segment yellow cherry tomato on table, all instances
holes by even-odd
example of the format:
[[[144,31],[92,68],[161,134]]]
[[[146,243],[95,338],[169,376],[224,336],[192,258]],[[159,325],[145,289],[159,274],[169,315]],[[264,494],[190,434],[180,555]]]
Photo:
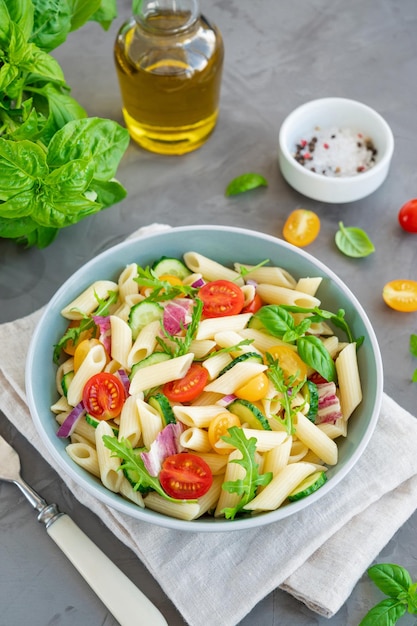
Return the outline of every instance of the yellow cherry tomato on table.
[[[268,392],[269,380],[267,376],[262,372],[261,372],[243,385],[234,392],[234,393],[238,398],[246,400],[250,402],[255,402],[262,399],[266,396]]]
[[[404,312],[412,312],[417,311],[417,281],[406,279],[397,279],[387,283],[383,289],[382,295],[385,302],[388,306],[397,311]]]
[[[320,220],[316,213],[310,210],[304,209],[296,209],[288,216],[283,229],[283,233],[284,239],[295,246],[302,247],[309,245],[317,238],[320,230]]]
[[[295,385],[300,383],[306,379],[308,370],[307,366],[299,356],[296,351],[289,347],[284,345],[279,345],[268,348],[267,352],[274,360],[278,361],[278,363],[283,372],[287,383],[290,378],[294,377],[294,383]]]
[[[210,422],[208,430],[208,436],[210,444],[215,451],[220,454],[229,454],[231,450],[229,447],[220,447],[218,444],[223,441],[220,437],[228,435],[228,429],[234,426],[240,427],[241,425],[239,418],[235,415],[226,411],[219,414]]]

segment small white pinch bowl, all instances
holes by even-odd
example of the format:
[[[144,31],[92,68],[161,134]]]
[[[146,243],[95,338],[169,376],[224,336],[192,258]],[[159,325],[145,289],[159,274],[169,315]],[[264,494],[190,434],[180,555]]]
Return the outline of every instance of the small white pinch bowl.
[[[279,164],[283,177],[295,190],[312,199],[333,204],[352,202],[363,198],[374,192],[385,180],[388,174],[394,148],[394,139],[390,127],[381,115],[365,104],[346,98],[329,97],[310,101],[296,108],[283,122],[279,132]],[[352,176],[333,177],[310,171],[295,160],[296,144],[303,138],[310,139],[318,127],[322,129],[337,127],[358,132],[371,139],[377,151],[374,166],[362,173]]]

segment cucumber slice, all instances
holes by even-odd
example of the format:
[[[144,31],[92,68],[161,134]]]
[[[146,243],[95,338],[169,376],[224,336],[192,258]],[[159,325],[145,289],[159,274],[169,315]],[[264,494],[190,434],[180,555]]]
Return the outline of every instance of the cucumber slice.
[[[130,311],[128,323],[132,331],[132,338],[135,340],[139,334],[140,330],[153,321],[162,319],[163,315],[163,307],[157,303],[144,300],[134,305]]]
[[[247,328],[255,329],[256,330],[265,331],[265,328],[262,323],[256,315],[252,315],[247,324]]]
[[[101,420],[98,419],[87,413],[85,416],[86,422],[95,428],[97,428],[97,427]],[[110,422],[108,422],[112,429],[115,436],[118,436],[119,432],[119,428],[112,422],[108,421]]]
[[[263,363],[263,356],[258,353],[252,352],[248,352],[234,358],[233,360],[220,371],[218,376],[221,376],[232,368],[238,363],[249,361],[253,361]]]
[[[163,424],[165,426],[170,423],[176,423],[176,419],[170,403],[167,397],[163,393],[159,392],[155,394],[150,396],[147,401],[149,405],[156,409],[160,414],[162,418]]]
[[[129,377],[131,381],[135,374],[139,369],[159,363],[171,359],[170,355],[165,352],[155,352],[144,358],[133,365]]]
[[[232,413],[238,416],[242,424],[248,423],[250,429],[251,428],[261,430],[272,430],[267,419],[259,409],[249,401],[241,399],[236,399],[226,408]]]
[[[61,384],[64,396],[66,397],[68,392],[69,386],[71,382],[74,377],[74,371],[70,371],[65,374],[64,375],[62,379]]]
[[[135,488],[139,481],[140,477],[138,473],[135,469],[129,468],[123,468],[123,472],[130,484]],[[139,484],[138,489],[139,493],[146,494],[148,493],[153,490],[149,487],[144,487]],[[137,455],[146,450],[145,448],[136,448],[132,451]]]
[[[191,275],[191,271],[187,268],[183,262],[178,259],[166,257],[162,257],[152,265],[152,270],[157,277],[164,275],[169,275],[178,277],[182,280],[188,276]]]
[[[311,380],[307,380],[303,386],[301,390],[302,395],[309,404],[309,409],[306,415],[307,418],[314,423],[316,419],[318,408],[319,397],[317,385]]]
[[[325,484],[327,480],[327,476],[325,472],[321,470],[315,472],[303,480],[291,493],[287,498],[291,501],[296,501],[310,495],[316,491]]]

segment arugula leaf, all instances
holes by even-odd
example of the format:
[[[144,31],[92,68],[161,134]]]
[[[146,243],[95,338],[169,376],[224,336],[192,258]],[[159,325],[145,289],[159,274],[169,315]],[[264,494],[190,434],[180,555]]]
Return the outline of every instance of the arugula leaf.
[[[76,344],[82,332],[90,329],[96,326],[93,316],[105,316],[109,315],[110,306],[116,302],[118,298],[118,294],[117,291],[110,291],[107,298],[105,299],[100,298],[96,293],[94,294],[98,304],[97,309],[89,316],[85,315],[81,320],[78,326],[69,326],[66,331],[59,341],[54,345],[53,358],[54,362],[57,363],[62,350],[69,340]]]
[[[268,368],[266,373],[277,391],[281,393],[280,401],[284,410],[284,419],[277,415],[272,415],[276,420],[284,426],[288,435],[292,435],[296,432],[293,421],[297,411],[302,409],[299,405],[295,411],[292,407],[291,400],[298,392],[304,384],[304,379],[295,385],[296,375],[292,376],[287,380],[283,370],[280,366],[278,360],[273,359],[270,353],[266,353]]]
[[[145,466],[141,456],[135,453],[129,441],[125,439],[119,441],[115,436],[103,435],[103,444],[118,457],[124,461],[120,467],[121,470],[126,469],[132,470],[138,474],[139,478],[138,482],[134,487],[135,491],[140,488],[151,488],[165,499],[172,502],[182,502],[183,500],[176,499],[168,496],[162,488],[158,478],[150,475]],[[188,502],[195,502],[195,500],[188,500]]]
[[[269,263],[269,259],[267,259],[254,266],[250,267],[250,268],[239,263],[236,264],[236,268],[239,273],[243,279],[249,275],[249,274],[258,269]]]
[[[222,436],[223,440],[232,445],[242,453],[242,458],[230,461],[241,465],[246,471],[245,478],[232,481],[224,481],[222,488],[230,493],[235,493],[241,496],[240,500],[235,507],[227,507],[221,512],[225,514],[226,519],[234,519],[239,512],[244,511],[244,507],[254,498],[258,486],[266,486],[272,479],[272,473],[258,474],[259,467],[255,460],[256,444],[257,440],[253,437],[247,439],[242,429],[236,426],[234,426],[228,429],[229,436]]]
[[[152,291],[146,298],[146,300],[151,301],[158,302],[167,300],[171,300],[178,297],[191,296],[195,295],[199,289],[197,289],[187,285],[171,285],[168,281],[160,280],[149,266],[145,268],[138,266],[137,269],[138,274],[135,280],[140,287],[144,287],[152,289]]]

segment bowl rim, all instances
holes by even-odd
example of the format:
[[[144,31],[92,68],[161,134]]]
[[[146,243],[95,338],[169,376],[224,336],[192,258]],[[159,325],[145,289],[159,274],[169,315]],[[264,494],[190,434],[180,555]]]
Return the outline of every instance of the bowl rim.
[[[293,109],[286,117],[282,123],[279,132],[279,148],[288,165],[292,165],[299,174],[303,174],[308,179],[315,180],[319,180],[326,184],[337,186],[352,184],[358,180],[364,181],[373,177],[390,164],[394,149],[394,138],[393,133],[389,125],[382,115],[368,105],[359,101],[347,98],[339,97],[325,97],[306,102]],[[382,156],[377,161],[373,167],[360,174],[360,178],[354,175],[337,177],[326,177],[321,174],[307,169],[297,162],[293,156],[287,140],[288,130],[294,120],[301,117],[306,111],[323,106],[337,106],[342,104],[364,111],[378,122],[386,139],[386,148]]]
[[[278,521],[297,513],[325,496],[346,476],[356,463],[366,448],[375,429],[381,408],[383,388],[383,371],[381,354],[376,336],[368,316],[356,297],[349,288],[329,267],[306,251],[296,247],[277,237],[256,230],[238,227],[217,225],[190,225],[171,227],[155,232],[146,232],[139,237],[130,237],[100,253],[84,264],[65,280],[46,305],[33,333],[28,350],[25,371],[26,394],[28,406],[37,431],[48,451],[57,464],[70,478],[98,501],[134,519],[167,528],[196,532],[222,532],[252,529]],[[115,493],[97,490],[97,486],[76,471],[75,464],[70,458],[64,461],[44,428],[42,417],[37,410],[36,399],[36,391],[32,382],[31,374],[36,364],[37,343],[45,321],[51,313],[55,304],[66,290],[67,285],[77,280],[78,276],[86,274],[90,268],[109,256],[116,255],[119,250],[133,246],[142,241],[177,233],[187,235],[200,231],[236,233],[265,240],[294,252],[302,257],[334,282],[358,312],[367,331],[375,361],[376,383],[375,400],[366,432],[347,461],[323,487],[308,497],[308,504],[303,500],[248,518],[243,517],[230,521],[211,519],[181,520],[157,513],[149,509],[144,510]]]

